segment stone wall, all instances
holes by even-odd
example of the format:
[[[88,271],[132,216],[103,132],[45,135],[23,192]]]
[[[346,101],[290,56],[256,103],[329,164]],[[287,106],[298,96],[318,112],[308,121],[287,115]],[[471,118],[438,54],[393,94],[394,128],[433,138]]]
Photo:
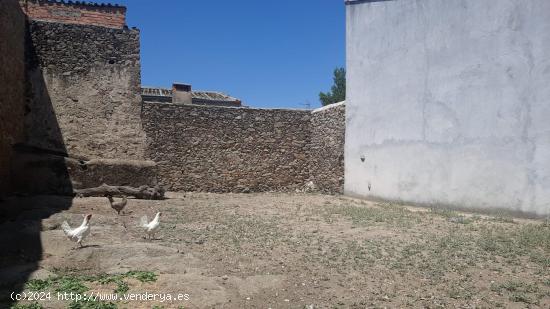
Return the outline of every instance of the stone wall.
[[[307,153],[310,140],[310,111],[272,109],[256,109],[165,104],[166,103],[144,103],[142,117],[145,130],[147,134],[147,156],[159,165],[160,182],[170,190],[223,192],[252,192],[278,190],[291,190],[302,188],[309,178],[309,162]]]
[[[29,113],[27,120],[27,143],[42,148],[65,151],[70,156],[78,158],[90,158],[143,159],[145,139],[140,120],[140,61],[139,30],[115,29],[95,26],[29,21],[30,36],[28,56],[30,65],[28,72],[32,87],[31,99],[28,107]],[[58,121],[58,128],[49,123]],[[50,106],[53,110],[42,110]]]
[[[143,185],[153,186],[157,184],[157,167],[155,163],[151,161],[135,160],[98,159],[85,161],[70,159],[66,159],[67,170],[72,182],[73,188],[77,189],[97,187],[105,183],[111,185],[139,187]]]
[[[313,111],[311,117],[311,142],[309,148],[309,170],[310,179],[318,190],[322,192],[335,194],[343,192],[344,178],[344,151],[345,129],[345,105],[343,101],[340,103],[332,104]]]
[[[126,8],[118,5],[85,3],[84,1],[76,3],[72,1],[66,2],[62,1],[60,2],[52,0],[20,0],[21,6],[23,10],[29,19],[53,22],[88,25],[92,25],[115,28],[123,28],[126,24],[125,18]]]
[[[16,0],[4,0],[0,2],[0,195],[10,192],[13,188],[11,186],[10,168],[13,164],[15,156],[13,149],[14,144],[22,142],[24,137],[24,129],[23,125],[25,97],[25,68],[24,53],[25,21],[24,14],[22,13]]]

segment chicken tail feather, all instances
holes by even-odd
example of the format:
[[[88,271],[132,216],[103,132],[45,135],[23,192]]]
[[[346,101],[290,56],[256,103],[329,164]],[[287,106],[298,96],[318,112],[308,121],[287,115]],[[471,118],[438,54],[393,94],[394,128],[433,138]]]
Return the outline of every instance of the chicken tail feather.
[[[148,219],[146,215],[144,216],[142,216],[140,220],[140,226],[142,227],[146,227],[148,224]]]
[[[69,235],[71,231],[71,229],[68,223],[66,222],[68,221],[64,221],[61,225],[61,227],[66,235]]]

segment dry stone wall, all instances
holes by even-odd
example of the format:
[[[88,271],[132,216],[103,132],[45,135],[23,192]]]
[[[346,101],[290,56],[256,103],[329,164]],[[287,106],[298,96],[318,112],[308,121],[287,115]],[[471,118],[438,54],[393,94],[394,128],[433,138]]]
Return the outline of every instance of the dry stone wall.
[[[13,164],[15,157],[13,150],[13,145],[22,142],[24,137],[24,129],[23,125],[25,97],[25,62],[24,58],[25,18],[16,0],[4,0],[0,2],[0,195],[6,194],[12,190],[11,183],[11,175],[10,168]]]
[[[30,144],[43,148],[67,151],[70,156],[80,158],[90,158],[142,159],[144,154],[145,136],[141,127],[140,114],[140,61],[139,30],[115,29],[95,26],[29,21],[30,38],[28,51],[29,67],[28,72],[32,87],[32,98],[28,105],[29,115],[27,119],[27,140]],[[58,121],[58,128],[49,122]],[[49,106],[53,107],[51,111],[43,110]]]
[[[345,104],[342,102],[327,106],[312,112],[311,123],[311,143],[309,148],[310,170],[310,179],[317,188],[319,190],[326,193],[343,193],[344,177],[344,152],[345,130]]]
[[[223,192],[252,192],[278,190],[292,190],[302,188],[309,178],[308,158],[307,153],[310,140],[310,111],[305,111],[274,109],[256,109],[221,107],[212,107],[158,103],[144,103],[142,116],[145,130],[147,134],[147,156],[158,164],[160,182],[170,190]]]
[[[341,193],[343,189],[343,153],[345,122],[345,106],[341,104],[314,112],[298,110],[234,108],[168,104],[164,103],[143,103],[142,119],[147,136],[147,157],[158,163],[160,183],[171,190],[222,192],[247,192],[270,191],[315,190],[327,193]],[[313,186],[306,185],[311,181]]]

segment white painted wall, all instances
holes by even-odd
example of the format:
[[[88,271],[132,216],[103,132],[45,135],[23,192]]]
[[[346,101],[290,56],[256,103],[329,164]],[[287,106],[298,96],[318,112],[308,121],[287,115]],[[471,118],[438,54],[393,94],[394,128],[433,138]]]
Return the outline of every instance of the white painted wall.
[[[550,213],[550,0],[390,0],[347,4],[347,74],[345,170],[345,192],[350,195],[420,203],[483,209],[499,208],[543,215]]]

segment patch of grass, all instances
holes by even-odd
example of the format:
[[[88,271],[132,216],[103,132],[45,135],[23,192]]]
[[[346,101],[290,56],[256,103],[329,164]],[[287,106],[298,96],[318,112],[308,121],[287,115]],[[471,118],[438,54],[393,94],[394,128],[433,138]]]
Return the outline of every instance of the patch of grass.
[[[459,214],[455,211],[447,208],[443,208],[431,207],[430,209],[430,213],[443,217],[448,219],[454,217],[459,217]]]
[[[129,287],[127,283],[121,280],[117,282],[117,286],[115,290],[114,291],[115,293],[120,294],[126,293],[129,289]]]
[[[389,204],[377,204],[377,207],[370,207],[349,205],[343,206],[331,206],[325,207],[325,221],[332,222],[331,215],[339,215],[350,218],[355,226],[367,226],[373,223],[392,223],[399,227],[406,227],[419,222],[419,217],[405,208],[398,205],[387,203]]]
[[[113,275],[107,274],[103,274],[90,278],[89,282],[90,281],[96,281],[100,283],[101,284],[115,283],[120,281],[121,280],[125,277],[125,274],[117,274]]]
[[[512,249],[512,239],[508,238],[504,233],[504,229],[499,229],[496,231],[492,229],[481,230],[480,236],[477,240],[477,245],[482,249],[487,252],[492,253],[503,253],[510,252],[509,249]]]
[[[74,301],[69,304],[68,309],[118,309],[117,305],[111,302],[107,302],[95,301],[88,300],[90,301],[77,301],[79,302]]]
[[[63,276],[59,278],[55,279],[57,286],[55,290],[57,292],[62,292],[82,294],[90,289],[83,284],[83,278],[76,276],[72,276]]]
[[[26,285],[26,289],[33,291],[42,291],[52,289],[57,292],[65,293],[63,292],[81,294],[89,290],[84,282],[96,282],[103,284],[115,283],[116,285],[114,292],[119,294],[126,293],[129,289],[129,284],[123,279],[131,277],[136,279],[144,283],[149,282],[153,282],[157,280],[157,276],[154,272],[146,271],[130,271],[124,274],[116,274],[114,275],[104,274],[93,276],[67,274],[49,278],[45,280],[37,279],[30,280]],[[69,307],[71,309],[77,309],[81,308],[88,309],[106,309],[115,308],[112,303],[87,301],[83,302],[72,302]],[[28,307],[18,307],[16,309],[23,309]],[[31,309],[35,307],[29,307]]]
[[[470,290],[472,289],[466,289],[459,287],[451,287],[449,291],[448,292],[449,297],[453,299],[462,299],[469,300],[472,298],[473,294],[474,293]]]
[[[491,286],[491,290],[501,295],[505,292],[511,293],[508,299],[514,302],[522,302],[528,304],[537,304],[539,300],[529,294],[533,294],[539,292],[539,287],[535,284],[530,284],[518,281],[508,281],[498,284],[494,284]]]
[[[221,223],[208,237],[209,240],[218,242],[223,246],[235,250],[242,250],[242,247],[252,245],[262,248],[270,248],[277,244],[281,241],[282,234],[278,226],[279,219],[275,218],[269,221],[256,218],[251,218],[234,215],[230,215],[222,219],[224,220]]]
[[[536,300],[530,297],[524,293],[513,293],[509,298],[511,301],[516,302],[522,302],[528,304],[538,304],[538,300]]]
[[[524,256],[530,257],[530,260],[540,265],[543,269],[547,269],[550,264],[550,228],[540,224],[528,224],[520,227],[521,228],[507,229],[500,227],[492,227],[481,230],[480,234],[476,241],[478,246],[487,253],[494,255],[498,255],[507,258],[509,263],[513,263],[517,262],[517,257]]]
[[[40,279],[33,279],[28,281],[25,285],[25,289],[31,291],[41,291],[45,290],[51,286],[53,282],[51,278],[49,278],[44,280]]]
[[[53,277],[44,280],[42,279],[33,279],[28,281],[25,285],[25,289],[32,291],[43,291],[53,287],[56,292],[79,293],[83,293],[89,289],[84,285],[83,281],[89,281],[86,276],[64,275],[63,276]]]
[[[35,303],[29,304],[16,304],[11,306],[10,309],[43,309],[43,306],[36,302]]]
[[[490,221],[498,222],[503,223],[511,223],[515,224],[517,222],[515,222],[513,217],[505,216],[499,216],[501,215],[489,218]]]
[[[115,283],[117,286],[114,290],[115,293],[124,293],[128,291],[129,290],[129,286],[128,285],[124,280],[128,275],[129,274],[121,274],[111,275],[103,274],[91,279],[90,281],[96,281],[100,283],[100,284],[104,284]]]
[[[538,287],[535,285],[517,281],[508,281],[498,284],[494,284],[491,286],[491,290],[500,293],[503,291],[513,292],[534,293],[538,291]]]
[[[126,275],[130,277],[133,277],[142,282],[153,282],[157,280],[157,276],[154,272],[146,271],[131,271],[126,274]]]
[[[518,241],[520,246],[525,247],[540,247],[550,251],[550,226],[546,226],[543,224],[529,224],[521,227],[517,234]]]

